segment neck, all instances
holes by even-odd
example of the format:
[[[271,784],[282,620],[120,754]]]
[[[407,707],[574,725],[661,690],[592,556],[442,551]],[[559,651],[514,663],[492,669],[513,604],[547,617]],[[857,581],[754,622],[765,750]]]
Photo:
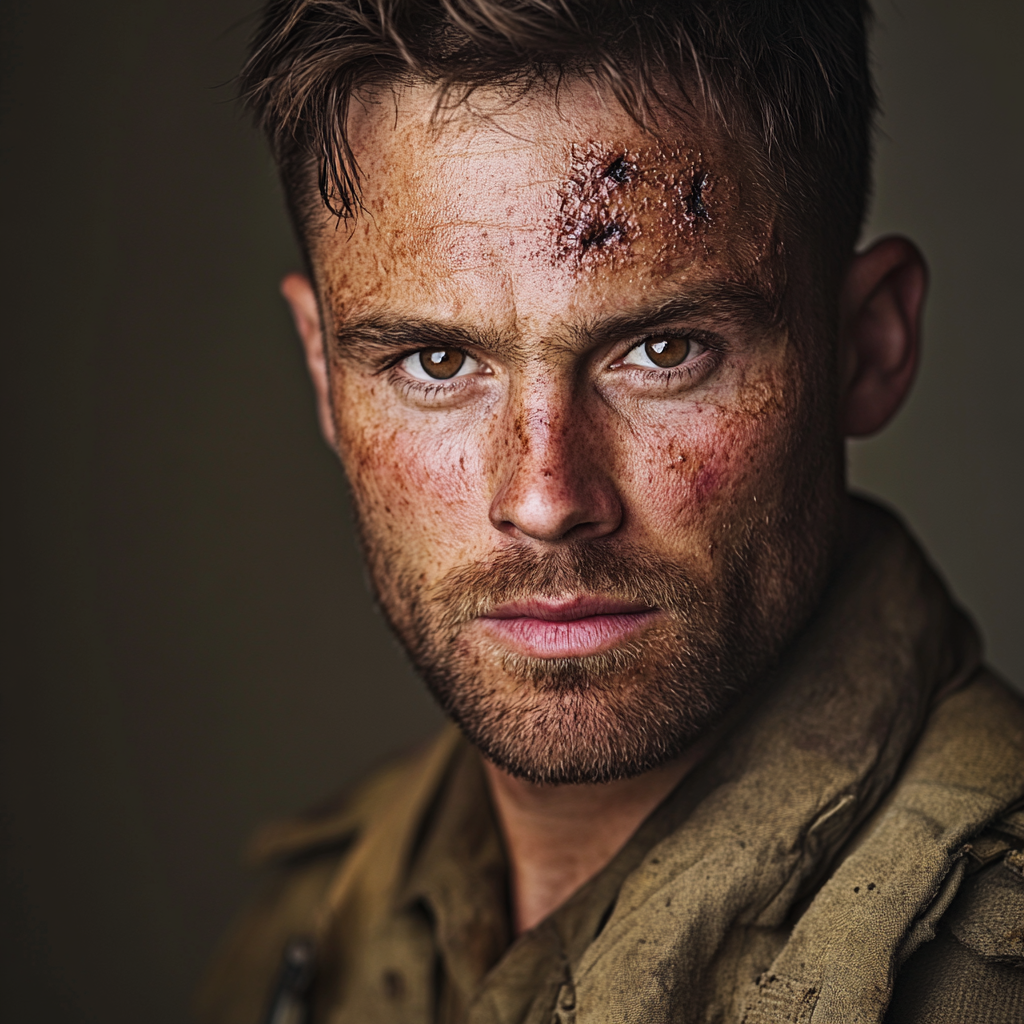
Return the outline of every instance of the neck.
[[[533,928],[611,861],[649,814],[665,798],[704,755],[710,743],[701,740],[676,760],[635,778],[600,784],[566,785],[541,785],[518,779],[485,761],[489,786],[509,856],[511,903],[515,935]]]

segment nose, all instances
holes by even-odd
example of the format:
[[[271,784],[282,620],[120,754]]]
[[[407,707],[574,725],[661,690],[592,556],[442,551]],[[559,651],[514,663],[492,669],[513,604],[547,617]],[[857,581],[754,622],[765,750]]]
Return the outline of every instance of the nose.
[[[612,477],[612,454],[602,442],[598,423],[570,398],[563,400],[533,401],[513,412],[502,431],[496,486],[490,510],[491,525],[502,532],[545,542],[555,542],[567,539],[592,539],[612,533],[620,526],[624,510]]]

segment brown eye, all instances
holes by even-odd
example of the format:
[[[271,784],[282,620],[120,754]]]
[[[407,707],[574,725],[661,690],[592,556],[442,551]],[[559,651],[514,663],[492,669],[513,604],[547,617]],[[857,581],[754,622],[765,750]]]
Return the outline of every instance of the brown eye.
[[[651,339],[644,343],[644,352],[654,365],[663,368],[675,367],[682,363],[690,353],[691,343],[687,338],[670,336]]]
[[[422,349],[418,354],[419,363],[423,370],[430,378],[442,380],[453,377],[463,366],[466,360],[465,353],[454,349],[438,349]]]

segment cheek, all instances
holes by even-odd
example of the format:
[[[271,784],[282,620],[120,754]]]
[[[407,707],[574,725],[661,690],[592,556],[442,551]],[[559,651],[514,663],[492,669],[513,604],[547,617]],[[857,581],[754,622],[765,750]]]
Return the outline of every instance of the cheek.
[[[662,535],[739,526],[762,508],[769,509],[783,499],[798,430],[795,409],[788,405],[782,389],[762,383],[743,401],[726,405],[698,404],[634,433],[634,438],[642,436],[641,451],[634,450],[632,461],[646,470],[643,477],[634,479],[635,501],[652,528]]]
[[[725,503],[731,501],[742,483],[748,479],[753,462],[752,452],[763,447],[750,425],[713,412],[709,415],[691,415],[679,422],[668,421],[658,432],[662,437],[647,454],[647,503],[660,520],[662,526],[676,526],[702,519]]]
[[[388,543],[389,549],[406,561],[457,557],[471,547],[474,530],[479,530],[480,506],[485,491],[479,448],[459,427],[439,430],[429,417],[419,418],[391,408],[384,387],[342,388],[335,390],[335,408],[352,412],[339,414],[339,450],[368,537]]]

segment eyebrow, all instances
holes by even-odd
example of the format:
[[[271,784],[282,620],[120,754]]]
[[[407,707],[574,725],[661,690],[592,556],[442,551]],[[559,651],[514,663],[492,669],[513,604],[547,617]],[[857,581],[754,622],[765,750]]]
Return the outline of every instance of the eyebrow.
[[[782,309],[778,296],[749,284],[732,282],[701,285],[684,293],[595,320],[576,329],[585,337],[595,341],[644,332],[677,321],[701,321],[716,324],[730,324],[748,329],[761,330],[779,326],[782,321]]]
[[[573,349],[594,343],[646,332],[676,321],[699,321],[712,324],[729,323],[746,329],[765,330],[779,325],[782,318],[780,305],[776,297],[752,285],[739,283],[718,283],[698,286],[686,292],[608,316],[598,317],[568,326],[560,340]],[[472,348],[514,359],[519,349],[519,337],[493,330],[480,330],[456,322],[406,316],[390,311],[377,312],[340,320],[335,333],[336,351],[340,356],[382,355],[427,348]]]
[[[456,323],[406,316],[387,311],[382,311],[341,321],[335,333],[335,339],[339,346],[339,354],[345,355],[347,349],[354,349],[360,353],[408,351],[425,348],[456,348],[471,347],[497,351],[509,346],[508,341],[469,329]]]

